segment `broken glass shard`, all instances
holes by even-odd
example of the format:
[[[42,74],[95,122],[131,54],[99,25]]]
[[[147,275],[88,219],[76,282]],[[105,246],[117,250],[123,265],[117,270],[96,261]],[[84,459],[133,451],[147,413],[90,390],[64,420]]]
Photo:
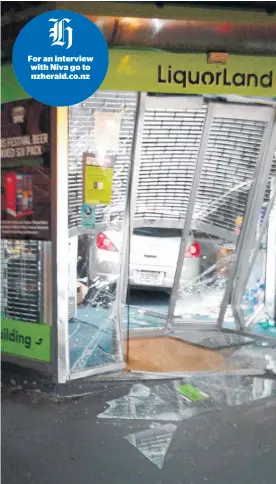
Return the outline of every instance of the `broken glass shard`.
[[[108,402],[109,407],[102,413],[97,416],[100,418],[111,418],[134,419],[169,421],[180,421],[206,411],[211,410],[211,407],[206,400],[190,402],[186,400],[176,389],[181,385],[182,380],[178,381],[174,381],[164,384],[156,385],[151,388],[141,384],[133,386],[128,395],[122,397]]]
[[[237,406],[247,404],[249,404],[254,401],[269,397],[276,394],[276,381],[259,377],[243,376],[229,375],[214,375],[207,377],[202,377],[194,378],[189,382],[191,383],[199,388],[201,392],[206,392],[212,401],[220,407],[224,405],[231,406]]]
[[[176,429],[176,425],[171,424],[157,425],[152,426],[152,428],[135,433],[127,435],[125,438],[129,443],[135,447],[147,458],[160,469],[163,467],[165,457]]]
[[[239,335],[238,334],[224,333],[220,331],[201,331],[187,330],[182,332],[177,331],[177,337],[185,341],[190,343],[199,345],[209,349],[213,349],[226,348],[236,346],[241,346],[250,344],[253,340],[252,338]]]
[[[276,348],[271,348],[264,346],[257,346],[244,347],[234,352],[230,357],[225,360],[227,364],[231,365],[233,364],[237,365],[241,368],[246,368],[264,370],[270,370],[276,374]]]
[[[130,390],[129,394],[117,399],[107,402],[108,408],[102,413],[97,416],[100,418],[138,419],[162,421],[180,421],[223,406],[234,406],[248,404],[254,401],[274,395],[276,395],[276,381],[259,377],[245,376],[239,376],[231,374],[221,375],[216,374],[202,377],[196,377],[179,380],[157,385],[150,387],[140,384],[135,386]]]

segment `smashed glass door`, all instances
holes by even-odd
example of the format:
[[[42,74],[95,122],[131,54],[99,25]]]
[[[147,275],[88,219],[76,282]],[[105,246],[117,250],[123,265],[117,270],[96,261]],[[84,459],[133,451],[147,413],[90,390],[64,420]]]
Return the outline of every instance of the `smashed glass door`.
[[[276,197],[269,217],[267,235],[267,252],[266,275],[265,298],[265,303],[266,311],[268,315],[270,321],[274,323],[274,327],[276,328]],[[276,169],[275,169],[273,182],[273,186],[274,194],[276,193]],[[276,155],[275,157],[274,163],[276,166]]]
[[[231,327],[235,328],[230,302],[233,279],[242,246],[246,244],[244,227],[250,223],[250,215],[255,206],[257,179],[261,179],[264,151],[270,139],[273,120],[273,108],[266,106],[235,101],[234,103],[226,99],[223,103],[207,101],[207,116],[197,162],[187,214],[183,226],[182,238],[168,316],[168,331],[175,332],[184,324],[191,323],[192,327],[201,327],[212,328],[221,317]],[[199,257],[199,270],[197,276],[189,278],[189,268],[195,254]]]
[[[119,321],[118,296],[118,286],[124,261],[123,254],[124,223],[135,126],[138,93],[110,91],[99,91],[83,103],[69,108],[69,250],[70,254],[69,275],[69,300],[68,304],[69,318],[69,350],[71,378],[79,376],[81,372],[88,370],[93,373],[118,369],[124,366],[122,329]]]
[[[241,277],[237,281],[233,293],[232,302],[234,313],[242,329],[270,336],[276,336],[275,313],[275,299],[276,247],[275,243],[276,237],[275,223],[276,217],[276,186],[275,182],[276,162],[275,156],[270,171],[270,176],[267,185],[252,244],[250,249],[247,268],[243,268],[243,264],[240,264]]]
[[[167,319],[169,298],[175,275],[183,225],[187,210],[197,158],[206,117],[206,107],[201,96],[180,96],[149,94],[144,96],[142,117],[139,129],[139,152],[135,158],[131,210],[131,228],[129,262],[129,329],[137,333],[152,329],[155,334],[157,330],[164,331]],[[189,267],[189,277],[194,277],[198,274],[199,260],[196,253],[197,247],[191,239],[190,250],[193,254],[193,260]]]

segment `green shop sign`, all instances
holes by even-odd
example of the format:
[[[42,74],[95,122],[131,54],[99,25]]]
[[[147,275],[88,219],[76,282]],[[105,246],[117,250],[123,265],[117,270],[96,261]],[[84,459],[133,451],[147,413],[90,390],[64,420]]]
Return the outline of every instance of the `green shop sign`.
[[[276,91],[276,66],[275,57],[263,56],[256,56],[230,55],[226,65],[214,64],[209,64],[207,54],[197,53],[178,53],[160,52],[151,50],[109,49],[109,65],[107,75],[100,89],[107,90],[154,92],[159,93],[228,95],[233,94],[247,96],[263,96],[272,98]],[[12,65],[3,65],[1,72],[2,103],[29,97],[18,82],[13,71]]]
[[[4,353],[25,358],[37,360],[44,362],[51,362],[51,327],[46,324],[31,323],[27,322],[3,318],[1,319],[1,351]]]

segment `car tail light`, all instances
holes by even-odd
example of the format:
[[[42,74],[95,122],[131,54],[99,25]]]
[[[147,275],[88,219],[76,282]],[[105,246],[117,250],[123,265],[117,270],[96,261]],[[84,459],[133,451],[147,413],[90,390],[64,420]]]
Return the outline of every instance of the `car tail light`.
[[[197,258],[200,257],[201,252],[200,245],[198,242],[196,242],[190,246],[187,250],[185,254],[185,257],[193,257]]]
[[[110,239],[103,233],[99,233],[97,234],[96,243],[96,247],[99,249],[108,251],[112,251],[114,252],[118,250],[116,248]]]

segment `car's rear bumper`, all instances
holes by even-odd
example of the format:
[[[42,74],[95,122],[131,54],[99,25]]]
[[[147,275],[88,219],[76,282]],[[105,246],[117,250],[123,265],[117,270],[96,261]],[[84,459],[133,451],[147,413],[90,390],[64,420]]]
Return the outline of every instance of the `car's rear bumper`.
[[[161,267],[155,268],[157,267],[137,266],[136,265],[131,267],[130,266],[129,283],[131,287],[139,288],[164,289],[164,290],[173,288],[174,278],[174,274],[168,274],[168,268]],[[97,276],[103,278],[107,278],[111,277],[115,279],[119,277],[120,273],[119,268],[117,264],[109,264],[108,267],[102,266],[100,271],[93,271],[93,274],[90,274],[90,278],[92,279]],[[135,276],[135,271],[140,271],[160,273],[164,274],[161,284],[160,282],[156,283],[154,281],[150,282],[148,281],[138,282]],[[187,271],[182,271],[180,282],[181,286],[190,282],[199,275],[199,264],[195,263],[194,262],[194,266],[187,268]]]

